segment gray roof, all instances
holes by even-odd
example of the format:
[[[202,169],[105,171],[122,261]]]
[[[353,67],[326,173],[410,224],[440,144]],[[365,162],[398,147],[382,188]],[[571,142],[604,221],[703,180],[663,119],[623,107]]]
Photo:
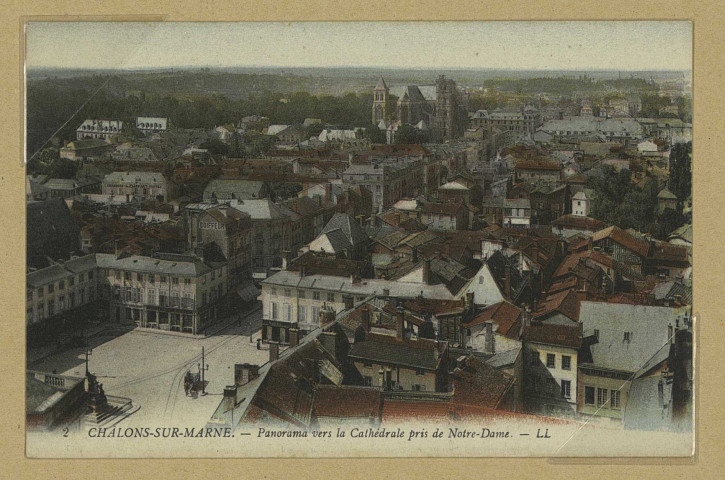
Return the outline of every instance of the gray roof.
[[[106,183],[129,183],[133,184],[137,183],[150,184],[161,184],[165,183],[165,179],[162,173],[156,172],[130,171],[132,172],[114,172],[105,176],[103,182]]]
[[[288,216],[281,206],[276,204],[268,199],[253,199],[249,200],[241,200],[237,202],[232,202],[231,204],[233,208],[249,215],[252,220],[268,220],[282,218]]]
[[[350,215],[343,213],[336,213],[325,226],[321,233],[324,234],[334,234],[339,239],[343,238],[348,242],[350,246],[355,246],[364,243],[368,241],[368,236],[360,225]],[[328,236],[332,242],[333,238],[329,235]],[[338,251],[337,247],[335,250]]]
[[[422,294],[424,298],[430,299],[451,300],[455,298],[443,284],[433,285],[399,282],[382,279],[365,279],[354,285],[348,277],[343,277],[327,275],[309,275],[300,277],[298,272],[286,271],[280,271],[264,280],[262,284],[310,289],[314,289],[351,294],[357,296],[383,295],[385,289],[389,289],[391,297],[404,298],[416,298]]]
[[[675,308],[582,301],[580,308],[580,321],[583,325],[584,336],[594,335],[594,330],[599,330],[599,342],[590,346],[593,364],[598,367],[629,372],[636,372],[643,368],[662,347],[669,343],[668,326],[675,327],[677,314]],[[630,341],[624,341],[624,332],[629,332]]]
[[[216,179],[209,182],[203,193],[204,199],[210,199],[214,193],[217,197],[224,198],[234,195],[234,198],[241,199],[257,199],[261,197],[265,185],[263,181],[244,180],[234,179]]]
[[[160,274],[190,276],[198,276],[206,274],[212,270],[209,266],[204,263],[199,259],[187,260],[188,257],[179,256],[179,260],[169,260],[135,255],[119,258],[112,254],[96,254],[97,261],[100,268],[107,268],[141,272],[152,274]]]
[[[437,353],[435,348],[420,348],[409,345],[403,342],[397,343],[390,343],[379,341],[372,339],[367,339],[363,342],[354,342],[347,356],[357,359],[363,359],[388,364],[398,365],[429,370],[435,370],[438,362]]]
[[[498,369],[508,366],[513,365],[521,350],[520,345],[519,347],[510,349],[500,352],[496,353],[492,356],[486,360],[486,363],[495,368]]]
[[[600,132],[605,132],[628,133],[635,135],[642,134],[642,128],[640,124],[633,119],[623,118],[613,118],[605,119],[600,117],[574,116],[559,120],[548,120],[540,129],[546,132],[567,131],[582,133],[594,134]]]

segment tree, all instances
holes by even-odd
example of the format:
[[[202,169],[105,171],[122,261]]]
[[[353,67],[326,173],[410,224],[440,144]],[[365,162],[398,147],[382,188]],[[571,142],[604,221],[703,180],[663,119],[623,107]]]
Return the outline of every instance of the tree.
[[[669,235],[683,224],[684,220],[683,216],[676,211],[670,208],[666,208],[659,216],[656,223],[653,228],[652,233],[655,238],[662,240],[666,240]]]
[[[668,182],[668,188],[677,197],[678,203],[678,210],[681,211],[683,203],[691,196],[692,185],[691,162],[692,142],[678,143],[673,146],[670,155],[670,174]]]
[[[217,139],[209,139],[201,144],[199,148],[207,149],[210,154],[215,155],[219,154],[222,155],[227,155],[229,152],[229,146]]]

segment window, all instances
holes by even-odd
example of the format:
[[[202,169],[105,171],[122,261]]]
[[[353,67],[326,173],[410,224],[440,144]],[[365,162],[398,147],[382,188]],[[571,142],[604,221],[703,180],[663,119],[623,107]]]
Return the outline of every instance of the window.
[[[53,293],[54,291],[54,284],[52,283],[48,285],[48,291],[49,293]]]
[[[75,283],[75,277],[71,276],[68,281],[69,286],[73,286]]]
[[[561,393],[564,398],[571,398],[571,381],[567,380],[562,380],[561,383]]]
[[[316,291],[314,292],[313,293],[313,299],[316,300],[320,300],[320,292]]]
[[[292,295],[291,289],[284,289],[284,296],[287,297],[291,297]]]
[[[616,409],[622,408],[621,407],[620,399],[621,401],[620,393],[622,393],[618,390],[611,390],[610,393],[610,404],[611,408]]]
[[[53,300],[49,300],[48,303],[48,316],[52,316],[55,312],[55,305]]]
[[[89,281],[93,279],[93,271],[89,271],[87,275]]]
[[[631,336],[630,332],[624,332],[623,341],[628,342],[630,342],[631,338]]]
[[[211,280],[215,280],[216,276],[216,270],[212,270],[211,273]]]
[[[179,281],[179,278],[177,277],[172,277],[172,285],[178,285]]]
[[[153,285],[154,283],[155,285],[155,280],[156,276],[154,275],[149,275],[148,278],[148,282]]]
[[[425,371],[422,369],[416,369],[416,375],[420,376],[425,375]]]
[[[42,298],[44,294],[44,288],[42,287],[38,289],[37,290],[37,294],[39,298]]]
[[[595,388],[590,386],[585,386],[584,389],[584,401],[585,405],[594,405],[595,403]]]
[[[132,280],[131,279],[131,273],[129,272],[125,272],[124,275],[124,279],[128,281]]]
[[[364,382],[364,386],[372,386],[372,377],[368,376],[364,376],[363,378]]]
[[[372,368],[373,364],[371,361],[364,361],[363,364],[364,367],[368,368]]]
[[[531,354],[530,364],[533,366],[538,365],[540,361],[540,355],[538,351],[532,351]]]
[[[479,284],[483,284],[484,282],[484,276],[482,275],[478,277],[478,282]]]
[[[303,322],[303,324],[306,320],[306,307],[304,306],[298,306],[298,322]]]
[[[291,304],[284,303],[283,305],[284,321],[288,322],[292,321],[292,308]]]
[[[305,297],[306,299],[306,295],[304,291],[299,291],[298,294],[298,298],[304,299]]]
[[[167,277],[165,275],[161,275],[163,276],[160,276],[160,282],[163,283],[167,283]]]
[[[184,279],[184,283],[186,286],[190,286],[191,284],[191,280],[190,278],[186,278]]]
[[[555,394],[556,388],[556,383],[554,379],[552,378],[546,378],[546,390],[547,394],[552,396]]]
[[[137,281],[142,282],[143,282],[143,274],[141,273],[137,273],[136,276]]]
[[[327,301],[330,302],[334,302],[335,300],[335,294],[333,293],[328,293],[327,296]]]
[[[607,401],[608,390],[604,388],[597,388],[597,406],[601,407],[604,406]]]
[[[277,289],[273,287],[271,289],[271,295],[277,295]]]
[[[555,354],[547,353],[546,362],[546,366],[549,368],[554,368],[555,366]]]
[[[564,370],[571,370],[571,357],[569,356],[562,356],[562,367],[560,367]]]
[[[278,304],[274,302],[271,304],[272,308],[272,318],[273,320],[277,320],[279,315],[278,308]]]

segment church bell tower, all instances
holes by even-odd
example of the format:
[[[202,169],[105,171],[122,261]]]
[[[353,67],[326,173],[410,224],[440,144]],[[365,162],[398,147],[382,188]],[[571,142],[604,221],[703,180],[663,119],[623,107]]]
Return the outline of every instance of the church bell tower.
[[[389,90],[382,76],[381,76],[374,90],[373,106],[372,111],[372,125],[378,125],[382,121],[386,119],[386,104]]]

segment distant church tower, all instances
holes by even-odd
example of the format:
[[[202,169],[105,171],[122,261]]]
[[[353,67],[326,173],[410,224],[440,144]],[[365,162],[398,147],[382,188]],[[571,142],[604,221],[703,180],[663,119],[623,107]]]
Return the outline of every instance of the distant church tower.
[[[457,137],[460,129],[458,115],[459,105],[456,85],[454,81],[446,79],[444,75],[440,75],[436,83],[435,131],[439,140],[450,140]]]
[[[372,125],[378,125],[382,120],[386,120],[386,104],[389,90],[382,76],[381,76],[374,90],[374,99],[372,111]]]

